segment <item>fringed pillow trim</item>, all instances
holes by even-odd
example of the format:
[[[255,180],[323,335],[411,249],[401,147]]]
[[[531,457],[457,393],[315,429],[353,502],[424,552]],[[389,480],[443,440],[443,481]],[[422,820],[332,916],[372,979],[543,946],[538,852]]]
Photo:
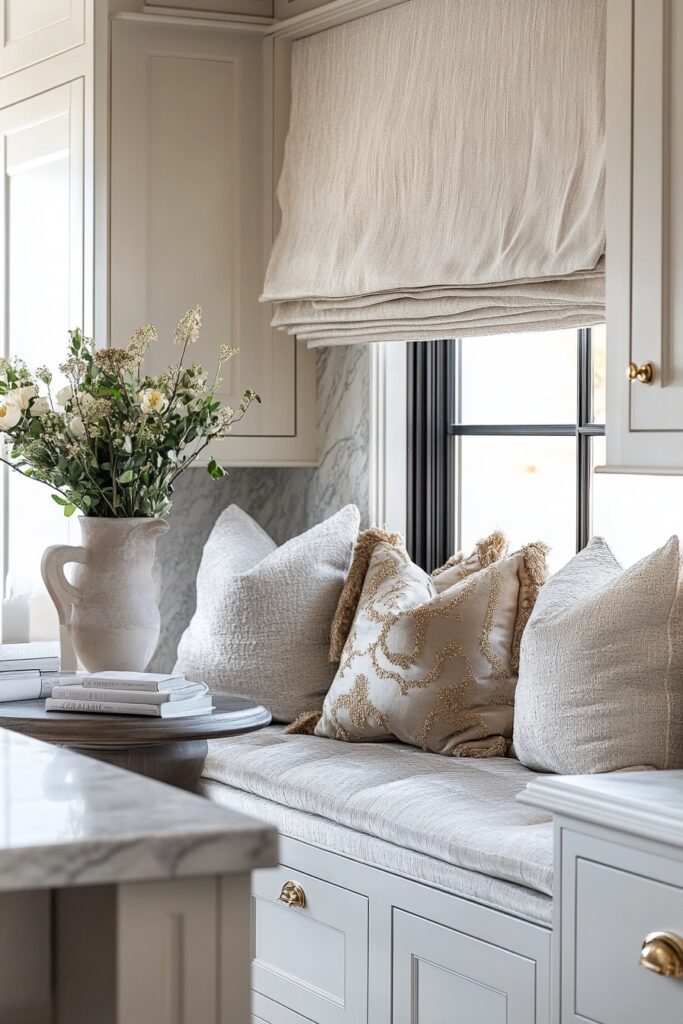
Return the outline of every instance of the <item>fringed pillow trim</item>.
[[[298,718],[286,727],[285,734],[308,735],[313,735],[316,727],[322,716],[320,712],[306,712],[301,714]]]
[[[515,624],[511,650],[513,671],[518,673],[521,642],[523,634],[532,612],[540,589],[547,580],[548,576],[547,557],[550,548],[544,542],[537,542],[527,545],[522,549],[523,561],[520,573],[520,589],[517,618]]]
[[[329,657],[330,662],[339,662],[353,623],[373,551],[378,543],[386,543],[401,549],[405,545],[402,536],[397,533],[389,533],[379,528],[371,528],[361,533],[357,540],[349,569],[331,626]]]

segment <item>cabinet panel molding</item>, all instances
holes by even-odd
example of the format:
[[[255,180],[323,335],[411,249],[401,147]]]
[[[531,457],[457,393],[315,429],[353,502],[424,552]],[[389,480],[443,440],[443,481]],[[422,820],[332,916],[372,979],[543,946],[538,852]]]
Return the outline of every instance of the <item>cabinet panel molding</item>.
[[[85,0],[0,0],[0,78],[54,56],[85,42]]]
[[[444,1019],[444,1007],[456,1007],[463,1020],[476,1021],[480,1024],[532,1024],[536,1019],[536,982],[534,962],[511,952],[396,908],[394,912],[393,971],[394,1010],[392,1024],[440,1024]]]
[[[225,366],[220,398],[235,407],[247,386],[256,388],[262,398],[232,437],[213,445],[212,454],[227,464],[312,464],[315,460],[314,355],[270,327],[271,308],[258,302],[273,233],[272,72],[268,48],[257,33],[212,31],[200,23],[166,26],[124,19],[114,21],[112,47],[111,216],[110,259],[110,342],[119,345],[138,324],[153,322],[159,330],[159,340],[150,353],[147,369],[155,374],[178,357],[172,343],[174,325],[185,310],[196,303],[203,307],[203,333],[191,356],[212,371],[220,343],[237,346],[241,354]]]
[[[608,0],[607,47],[607,313],[608,359],[607,458],[608,469],[667,469],[683,473],[683,8],[674,0]],[[626,378],[630,364],[636,371],[651,362],[654,374],[651,383]]]

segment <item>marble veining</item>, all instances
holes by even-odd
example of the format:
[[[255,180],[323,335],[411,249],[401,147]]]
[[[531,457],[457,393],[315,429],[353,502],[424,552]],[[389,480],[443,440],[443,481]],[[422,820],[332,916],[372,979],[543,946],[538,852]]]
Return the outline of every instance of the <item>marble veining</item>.
[[[277,836],[275,830],[243,815],[227,811],[199,797],[8,730],[0,729],[0,757],[3,785],[0,794],[0,891],[45,888],[240,873],[277,864]]]
[[[370,351],[365,345],[323,348],[317,352],[317,407],[319,466],[312,468],[233,468],[224,480],[213,482],[204,469],[191,469],[179,479],[170,520],[171,530],[157,542],[161,569],[160,600],[162,627],[159,644],[150,668],[159,672],[172,669],[178,642],[194,611],[196,597],[195,582],[203,547],[216,518],[225,506],[234,502],[254,517],[279,545],[352,502],[360,508],[362,528],[369,525],[370,486]]]

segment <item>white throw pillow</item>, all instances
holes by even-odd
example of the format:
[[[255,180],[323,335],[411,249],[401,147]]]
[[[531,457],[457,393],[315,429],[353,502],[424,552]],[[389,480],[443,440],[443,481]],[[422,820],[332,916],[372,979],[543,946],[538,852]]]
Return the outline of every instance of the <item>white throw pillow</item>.
[[[675,536],[663,547],[624,572],[604,541],[597,537],[552,578],[541,591],[523,637],[515,705],[514,750],[520,761],[531,768],[566,774],[604,772],[638,767],[683,768],[683,614],[679,542]]]
[[[247,514],[233,506],[221,515],[206,545],[198,575],[196,612],[179,644],[176,670],[210,685],[211,691],[238,694],[258,701],[270,709],[275,720],[289,722],[305,711],[320,710],[335,671],[328,659],[330,629],[359,527],[359,510],[351,504],[332,517],[278,548]]]

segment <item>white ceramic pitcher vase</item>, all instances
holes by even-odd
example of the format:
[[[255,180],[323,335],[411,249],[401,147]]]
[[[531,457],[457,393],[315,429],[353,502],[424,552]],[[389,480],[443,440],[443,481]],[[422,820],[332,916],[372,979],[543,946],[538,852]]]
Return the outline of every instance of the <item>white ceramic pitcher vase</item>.
[[[159,518],[114,518],[80,517],[82,542],[81,546],[55,545],[47,548],[42,559],[41,570],[46,587],[57,609],[61,628],[67,632],[79,661],[87,671],[117,670],[144,671],[153,655],[159,639],[160,623],[157,588],[154,577],[156,538],[168,530],[168,524]],[[65,577],[64,566],[74,562],[73,584]]]

